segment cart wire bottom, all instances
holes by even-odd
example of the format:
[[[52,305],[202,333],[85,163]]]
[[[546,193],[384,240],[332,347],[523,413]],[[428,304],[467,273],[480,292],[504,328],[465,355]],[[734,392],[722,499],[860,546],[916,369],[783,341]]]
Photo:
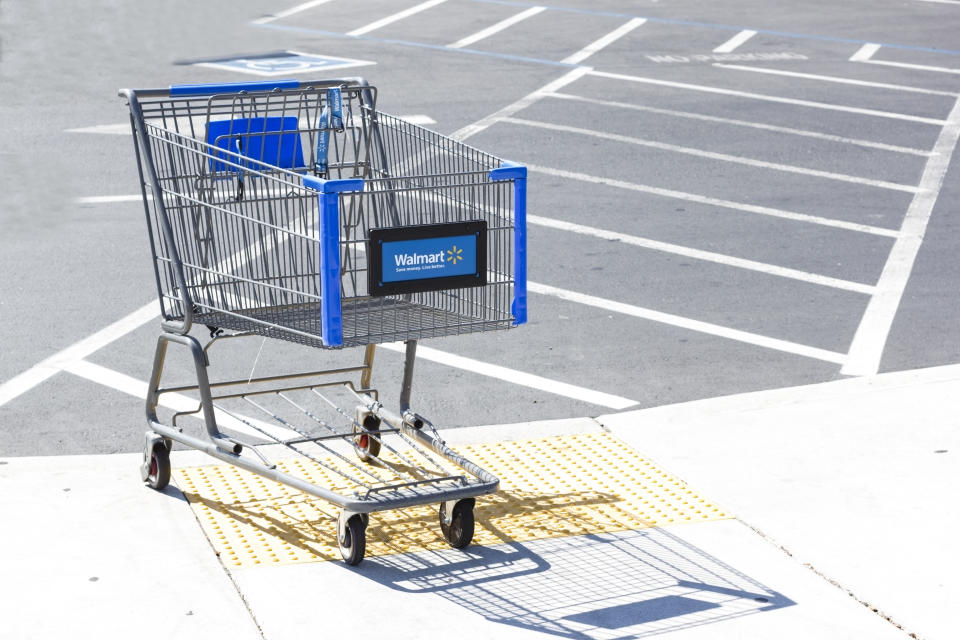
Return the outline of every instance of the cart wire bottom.
[[[421,339],[511,328],[511,318],[477,320],[466,314],[443,310],[412,302],[388,298],[356,300],[343,306],[344,347],[393,342],[407,338],[413,333]],[[207,326],[257,334],[314,347],[322,347],[320,302],[303,304],[270,306],[246,309],[233,313],[199,311],[194,316],[194,322]],[[315,327],[315,334],[287,329],[291,326],[300,327]]]

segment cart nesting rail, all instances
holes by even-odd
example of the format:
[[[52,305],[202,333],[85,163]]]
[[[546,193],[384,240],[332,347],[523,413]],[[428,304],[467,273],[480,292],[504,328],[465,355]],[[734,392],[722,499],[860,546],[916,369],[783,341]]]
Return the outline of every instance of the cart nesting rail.
[[[409,407],[417,339],[510,328],[526,321],[525,213],[526,169],[376,110],[376,89],[360,78],[303,83],[292,80],[214,85],[182,85],[160,90],[120,90],[128,102],[162,319],[146,405],[148,425],[141,476],[148,485],[161,490],[170,479],[169,454],[174,441],[328,501],[338,508],[338,543],[345,562],[356,564],[363,559],[369,512],[439,502],[441,531],[452,546],[460,549],[472,541],[474,497],[496,491],[499,479],[449,449],[429,422]],[[207,374],[211,346],[256,334],[318,348],[364,347],[362,364],[352,367],[211,382]],[[375,344],[397,341],[407,344],[398,411],[387,410],[371,385]],[[336,476],[336,487],[324,487],[279,469],[269,456],[276,447],[298,453]],[[173,343],[191,353],[197,384],[161,388],[166,350]],[[164,423],[157,417],[158,404],[177,405],[185,391],[197,399]],[[177,421],[188,414],[203,420],[206,434],[189,435]],[[189,332],[196,324],[208,326],[211,338],[204,346]],[[337,441],[349,442],[363,465],[338,451]]]

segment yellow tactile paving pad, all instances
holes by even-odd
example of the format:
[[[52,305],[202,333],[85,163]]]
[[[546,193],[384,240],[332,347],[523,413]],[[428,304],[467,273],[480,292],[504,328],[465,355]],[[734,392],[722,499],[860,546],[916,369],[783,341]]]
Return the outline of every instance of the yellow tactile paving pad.
[[[501,478],[499,493],[476,499],[474,544],[483,545],[629,530],[680,523],[728,519],[730,515],[608,433],[589,433],[530,440],[456,446],[459,453]],[[336,538],[336,508],[322,500],[227,464],[176,469],[173,476],[195,511],[204,530],[222,561],[229,566],[260,566],[340,559]],[[436,505],[372,513],[367,531],[366,557],[448,547],[439,530],[437,509]],[[278,468],[328,488],[341,489],[333,479],[339,477],[308,459],[278,461]],[[346,470],[347,465],[331,456],[323,462]]]

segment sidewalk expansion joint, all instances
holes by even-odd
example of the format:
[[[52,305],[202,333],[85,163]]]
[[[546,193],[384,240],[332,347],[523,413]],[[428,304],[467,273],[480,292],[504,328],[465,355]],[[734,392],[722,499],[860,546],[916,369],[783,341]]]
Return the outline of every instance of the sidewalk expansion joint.
[[[923,640],[922,636],[910,631],[888,614],[876,606],[858,596],[855,592],[829,576],[809,562],[800,559],[789,549],[765,533],[760,529],[745,521],[738,516],[736,520],[750,529],[768,543],[775,547],[823,580],[842,592],[878,616],[915,640]]]

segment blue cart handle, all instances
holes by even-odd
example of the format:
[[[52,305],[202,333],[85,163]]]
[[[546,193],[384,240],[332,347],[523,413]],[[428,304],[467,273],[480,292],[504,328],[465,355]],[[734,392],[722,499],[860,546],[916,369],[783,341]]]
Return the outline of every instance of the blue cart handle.
[[[281,80],[240,82],[236,83],[208,84],[184,85],[171,85],[169,89],[170,96],[192,96],[237,93],[243,91],[271,91],[277,89],[300,89],[300,82],[294,79],[285,79]]]

